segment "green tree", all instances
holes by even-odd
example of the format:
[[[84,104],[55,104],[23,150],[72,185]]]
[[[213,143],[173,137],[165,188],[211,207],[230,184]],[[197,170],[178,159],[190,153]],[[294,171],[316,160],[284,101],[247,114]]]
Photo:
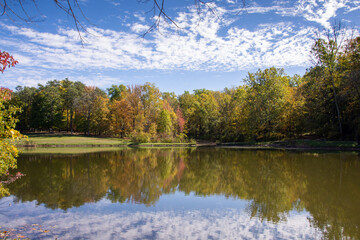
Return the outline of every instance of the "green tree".
[[[284,115],[286,108],[287,96],[289,92],[290,84],[289,77],[285,75],[283,69],[270,68],[263,71],[259,70],[254,74],[249,73],[245,81],[249,87],[246,101],[249,109],[248,116],[248,126],[253,138],[260,139],[275,139],[283,137],[285,133],[284,130]]]
[[[161,110],[162,101],[161,100],[161,95],[160,90],[154,85],[156,84],[145,83],[145,84],[141,86],[141,100],[144,113],[145,122],[144,127],[144,131],[148,132],[149,131],[152,124],[152,123],[156,123]]]
[[[171,119],[170,114],[166,109],[162,109],[160,113],[158,119],[157,127],[157,131],[160,133],[166,134],[170,134],[172,129],[172,123]]]
[[[110,131],[110,117],[109,100],[106,96],[102,96],[100,95],[95,98],[90,125],[90,131],[94,132],[94,133],[99,135],[104,134],[108,135],[112,133],[108,132]]]
[[[15,130],[16,122],[18,121],[14,116],[20,109],[20,108],[10,105],[8,101],[11,99],[11,90],[6,88],[0,88],[0,151],[0,176],[7,174],[9,169],[16,167],[16,159],[18,151],[14,144],[14,140],[18,139],[22,135],[17,131]]]
[[[212,139],[216,139],[218,127],[219,119],[219,112],[218,103],[215,98],[214,92],[208,90],[202,89],[194,90],[194,98],[192,102],[191,110],[191,115],[189,116],[188,123],[189,134],[195,138]]]
[[[34,87],[27,87],[17,86],[15,91],[12,95],[11,103],[16,106],[20,107],[22,111],[17,113],[17,117],[19,121],[17,125],[17,129],[20,131],[30,130],[31,127],[32,129],[32,125],[30,121],[31,119],[32,107],[34,100],[35,95],[37,91],[38,90]]]
[[[106,97],[106,93],[97,87],[85,86],[83,92],[75,101],[76,108],[81,115],[81,118],[83,118],[83,130],[88,134],[86,135],[90,135],[90,131],[91,129],[96,130],[96,127],[93,125],[99,125],[98,121],[95,120],[95,115],[98,119],[99,118],[101,114],[100,113],[101,104],[99,104],[99,97]]]
[[[63,101],[64,108],[66,112],[66,129],[72,133],[73,133],[73,128],[74,112],[76,108],[76,99],[77,99],[82,95],[85,88],[84,84],[80,82],[73,82],[66,78],[66,79],[60,81],[61,97],[62,97]]]
[[[339,61],[340,68],[342,72],[341,76],[343,79],[341,83],[341,90],[339,93],[341,97],[345,101],[344,108],[344,118],[346,126],[347,131],[351,134],[352,133],[356,135],[354,137],[356,138],[360,146],[360,38],[359,36],[347,42],[345,47],[345,51],[341,55]]]
[[[344,39],[344,30],[341,24],[334,24],[331,29],[327,31],[326,39],[318,38],[315,42],[312,47],[311,52],[315,59],[317,65],[324,67],[324,72],[329,80],[329,84],[331,84],[331,87],[336,110],[339,132],[342,139],[343,137],[343,130],[341,118],[340,106],[337,94],[337,89],[339,85],[340,78],[338,77],[337,73],[339,58],[341,51],[342,43]]]
[[[219,113],[218,118],[219,124],[217,127],[218,138],[222,141],[239,141],[244,140],[242,128],[241,130],[240,127],[243,123],[242,124],[243,115],[242,111],[245,103],[242,98],[240,88],[236,89],[235,88],[229,89],[225,88],[222,92],[215,92],[215,98],[218,104]]]
[[[31,108],[32,110],[30,116],[30,121],[33,128],[43,130],[60,129],[62,121],[62,101],[59,88],[60,84],[59,81],[53,80],[55,81],[50,81],[44,86],[40,84],[38,88],[35,94],[34,94]]]
[[[119,100],[121,100],[125,98],[126,96],[127,89],[125,85],[121,84],[122,85],[113,85],[109,88],[107,88],[108,94],[109,98],[110,96],[110,101]]]

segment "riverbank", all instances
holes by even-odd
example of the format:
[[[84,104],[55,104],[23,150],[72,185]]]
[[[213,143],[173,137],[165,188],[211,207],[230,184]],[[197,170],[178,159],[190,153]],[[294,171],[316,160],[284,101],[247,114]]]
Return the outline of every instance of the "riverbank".
[[[216,146],[225,147],[251,149],[265,150],[270,149],[279,150],[277,149],[298,150],[320,150],[333,151],[331,150],[338,151],[360,151],[360,146],[354,141],[339,141],[317,140],[311,140],[300,139],[296,140],[271,141],[265,142],[242,142],[224,143],[220,143]]]
[[[105,148],[140,147],[208,147],[235,148],[261,150],[281,149],[296,150],[315,150],[356,151],[360,151],[360,146],[354,141],[339,141],[317,140],[307,140],[303,139],[293,140],[273,141],[263,142],[232,142],[224,143],[205,141],[178,143],[166,143],[162,142],[156,143],[141,143],[131,142],[130,139],[86,136],[82,135],[52,134],[36,134],[34,135],[29,135],[28,141],[22,141],[17,144],[18,147],[27,148]]]
[[[146,143],[132,142],[130,139],[122,138],[98,137],[79,135],[57,134],[33,134],[28,136],[28,140],[23,140],[18,143],[16,147],[29,148],[74,148],[79,147],[84,148],[99,147],[103,148],[108,147],[143,147],[167,147],[174,146],[191,147],[196,146],[196,142],[172,143],[161,142],[155,143]]]

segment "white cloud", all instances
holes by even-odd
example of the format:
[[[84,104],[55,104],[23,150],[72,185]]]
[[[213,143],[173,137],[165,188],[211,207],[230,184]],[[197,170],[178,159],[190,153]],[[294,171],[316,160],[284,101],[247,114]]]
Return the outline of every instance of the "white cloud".
[[[338,10],[343,9],[348,13],[352,11],[358,10],[360,7],[360,0],[298,0],[297,2],[291,1],[285,1],[274,1],[273,3],[274,5],[269,7],[265,7],[254,4],[250,7],[237,9],[238,13],[264,14],[270,12],[283,16],[299,16],[305,18],[307,21],[319,23],[323,27],[327,29],[331,27],[331,19],[336,18]]]
[[[330,28],[331,24],[330,23],[330,19],[336,17],[336,13],[338,9],[345,8],[345,7],[348,1],[349,0],[326,0],[328,1],[320,0],[300,0],[298,5],[296,9],[297,14],[299,14],[309,21],[317,22],[327,29]]]
[[[235,11],[240,13],[257,14],[257,13],[262,14],[270,12],[274,12],[277,14],[285,16],[290,15],[294,15],[294,9],[289,7],[286,7],[278,5],[274,5],[274,6],[267,7],[255,6],[237,9],[232,12],[234,12]]]
[[[21,66],[22,70],[13,73],[7,72],[7,79],[4,83],[10,85],[22,78],[26,86],[30,83],[27,79],[38,79],[43,76],[53,76],[53,71],[72,72],[83,72],[109,70],[150,70],[227,71],[238,71],[275,66],[279,67],[308,66],[308,54],[311,46],[314,29],[287,22],[260,25],[255,29],[250,30],[236,25],[236,16],[229,17],[229,12],[218,6],[216,16],[209,12],[205,12],[200,19],[195,9],[179,13],[175,20],[181,28],[166,24],[158,31],[153,32],[144,39],[139,36],[148,29],[140,15],[136,17],[141,21],[133,24],[125,31],[117,31],[93,27],[88,29],[88,33],[82,33],[86,40],[85,47],[81,46],[77,30],[60,28],[54,33],[42,32],[27,28],[0,24],[2,29],[11,33],[5,38],[0,39],[0,45],[9,49],[13,49],[12,54],[19,57],[20,63],[16,68]],[[349,3],[350,0],[299,0],[299,5],[289,7],[290,2],[282,1],[276,1],[277,6],[267,7],[253,6],[245,9],[252,13],[265,13],[271,11],[284,16],[298,15],[303,16],[308,20],[317,22],[325,26],[329,26],[329,20],[336,15],[336,11],[341,8],[351,11],[360,1]],[[17,76],[21,71],[27,74]],[[40,74],[31,75],[34,71]],[[87,79],[93,76],[86,75]]]
[[[134,16],[135,17],[141,22],[145,22],[146,20],[144,16],[144,14],[135,13]]]
[[[131,28],[132,31],[139,34],[146,32],[148,29],[149,31],[150,26],[138,23],[136,23],[132,25]]]
[[[84,48],[79,43],[77,32],[73,30],[59,29],[57,34],[38,32],[32,29],[15,27],[5,27],[16,36],[21,36],[27,38],[22,41],[17,40],[16,44],[18,48],[14,54],[18,53],[25,58],[33,58],[32,62],[26,61],[20,63],[25,66],[35,65],[50,69],[60,69],[83,70],[92,68],[121,69],[158,69],[169,70],[176,69],[214,71],[234,71],[257,67],[264,67],[271,66],[275,63],[283,66],[302,65],[306,64],[304,57],[310,48],[308,43],[311,30],[304,28],[299,31],[294,29],[291,23],[280,23],[275,26],[267,25],[262,25],[254,31],[236,27],[230,27],[220,19],[208,14],[199,23],[196,19],[195,13],[180,15],[177,20],[181,23],[182,29],[174,29],[173,25],[158,32],[154,32],[149,39],[140,38],[138,34],[148,26],[137,24],[132,26],[132,33],[120,32],[96,28],[87,29],[91,34],[84,34],[86,41]],[[276,61],[272,63],[262,60],[271,55]],[[287,58],[286,55],[292,55],[294,59],[291,64],[283,59]],[[227,27],[226,34],[220,35],[219,31]],[[281,40],[288,45],[281,46],[277,43]],[[2,41],[2,43],[11,45],[10,41]],[[280,54],[274,57],[274,53]]]

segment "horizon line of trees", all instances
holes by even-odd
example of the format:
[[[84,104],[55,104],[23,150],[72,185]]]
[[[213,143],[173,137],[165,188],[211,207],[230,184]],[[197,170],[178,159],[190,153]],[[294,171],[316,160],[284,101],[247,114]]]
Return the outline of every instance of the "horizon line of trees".
[[[140,142],[161,141],[184,141],[188,138],[227,141],[270,140],[301,137],[308,135],[331,139],[350,139],[359,141],[360,125],[360,37],[354,38],[341,47],[336,38],[329,35],[328,39],[320,39],[313,44],[312,53],[317,62],[316,66],[308,69],[304,76],[296,75],[290,78],[283,70],[274,67],[248,74],[243,85],[218,91],[198,89],[191,93],[187,91],[177,97],[174,93],[162,92],[153,84],[125,86],[121,85],[113,85],[105,92],[97,87],[87,86],[80,82],[73,82],[68,79],[50,81],[44,85],[39,84],[37,88],[18,86],[13,94],[10,104],[21,107],[22,111],[18,116],[19,120],[17,127],[22,132],[36,130],[56,130],[108,136],[131,137]]]

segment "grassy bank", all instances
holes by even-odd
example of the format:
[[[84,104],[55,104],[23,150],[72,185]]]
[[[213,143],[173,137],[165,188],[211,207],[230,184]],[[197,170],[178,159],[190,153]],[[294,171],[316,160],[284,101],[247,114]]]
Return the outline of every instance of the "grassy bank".
[[[78,146],[95,145],[107,145],[111,146],[116,145],[127,145],[131,143],[128,140],[117,138],[90,137],[88,136],[65,135],[64,135],[41,134],[37,135],[28,135],[28,141],[22,141],[17,145],[39,146],[39,147],[43,146],[54,145],[59,146],[74,145]]]
[[[101,137],[84,136],[80,135],[52,134],[35,134],[31,135],[28,135],[28,141],[22,140],[17,145],[21,147],[115,147],[138,146],[177,146],[192,145],[196,143],[168,143],[164,142],[158,143],[139,143],[130,141],[130,139],[117,138]]]
[[[19,149],[21,153],[26,153],[47,154],[83,154],[88,153],[105,152],[123,149],[124,148],[106,147],[21,147]]]
[[[195,146],[216,147],[214,146],[223,147],[233,147],[251,149],[313,149],[336,150],[351,150],[360,151],[360,148],[356,141],[338,141],[316,140],[287,140],[279,141],[257,142],[233,142],[225,143],[205,142],[199,142],[197,145],[195,142],[187,143],[139,143],[133,142],[129,139],[100,137],[96,137],[79,135],[53,134],[35,134],[33,135],[29,135],[28,141],[22,141],[18,143],[18,146],[25,147],[37,147],[80,148],[88,148],[95,147],[99,148],[136,146],[141,147],[165,147],[188,146]]]

